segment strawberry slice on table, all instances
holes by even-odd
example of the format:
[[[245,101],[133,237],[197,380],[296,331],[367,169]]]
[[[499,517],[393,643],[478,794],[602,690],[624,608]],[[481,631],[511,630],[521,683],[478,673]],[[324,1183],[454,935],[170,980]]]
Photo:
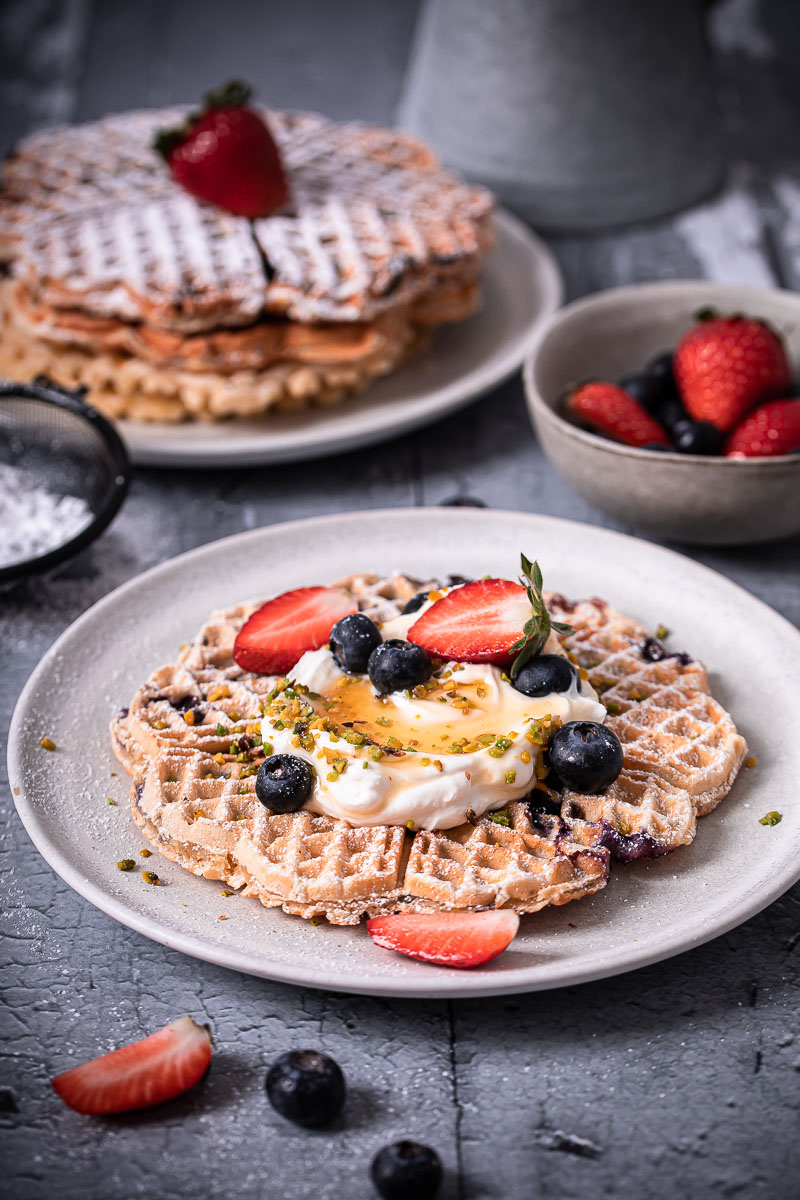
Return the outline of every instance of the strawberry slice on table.
[[[202,110],[190,113],[183,126],[157,132],[153,146],[167,161],[173,178],[192,195],[236,215],[251,218],[267,216],[286,204],[289,192],[286,176],[278,148],[262,116],[247,104],[252,94],[249,85],[234,80],[222,88],[205,95]]]
[[[107,1115],[151,1107],[181,1095],[195,1085],[207,1071],[212,1057],[212,1043],[209,1027],[197,1025],[189,1016],[184,1016],[144,1039],[121,1048],[71,1069],[51,1080],[53,1089],[70,1108],[85,1115]]]
[[[408,639],[436,656],[461,662],[488,663],[500,666],[507,665],[531,615],[531,605],[524,587],[512,581],[494,578],[474,581],[458,587],[434,603],[409,629]]]
[[[674,354],[674,375],[687,411],[695,420],[708,422],[727,433],[758,403],[787,392],[790,382],[790,367],[782,339],[765,322],[739,315],[719,316],[708,311],[680,340]]]
[[[643,406],[621,387],[615,384],[601,381],[589,381],[578,386],[566,396],[565,407],[570,414],[592,428],[630,446],[643,447],[651,445],[668,446],[669,440],[663,428],[646,410]]]
[[[764,457],[788,454],[800,450],[800,399],[783,399],[764,404],[753,411],[731,432],[725,450],[725,456],[731,458]]]
[[[450,912],[399,914],[372,918],[367,921],[368,932],[376,945],[423,961],[456,968],[476,967],[491,961],[506,949],[518,932],[519,916],[510,909],[474,912]]]
[[[352,599],[339,590],[322,587],[303,587],[282,594],[267,602],[251,615],[235,639],[233,656],[237,664],[245,670],[258,674],[282,675],[289,671],[307,651],[318,649],[328,642],[332,627],[341,618],[358,610]]]

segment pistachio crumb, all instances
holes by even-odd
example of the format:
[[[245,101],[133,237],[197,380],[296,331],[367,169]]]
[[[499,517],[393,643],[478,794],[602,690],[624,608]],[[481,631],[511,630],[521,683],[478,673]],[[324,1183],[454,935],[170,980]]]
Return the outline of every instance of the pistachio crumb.
[[[136,862],[132,859],[122,859],[117,862],[117,866],[120,871],[130,871],[136,868]]]
[[[153,871],[148,870],[142,872],[142,880],[146,883],[152,885],[156,885],[161,882],[159,876]]]
[[[766,813],[763,817],[759,819],[759,823],[763,825],[773,826],[778,824],[782,819],[782,813],[775,810]]]
[[[754,767],[757,763],[757,757],[751,755],[746,758],[744,763],[745,767],[750,768]]]
[[[40,747],[48,751],[56,751],[56,744],[52,739],[44,735],[39,742]]]
[[[152,856],[152,853],[149,849],[145,848],[139,851],[139,856],[144,858],[148,858]]]
[[[107,797],[107,804],[111,806],[116,806],[116,802],[111,796]]]

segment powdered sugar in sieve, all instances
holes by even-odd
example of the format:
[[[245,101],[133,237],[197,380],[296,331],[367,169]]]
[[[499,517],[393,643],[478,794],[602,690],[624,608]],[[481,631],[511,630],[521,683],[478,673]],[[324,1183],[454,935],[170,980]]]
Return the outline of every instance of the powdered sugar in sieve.
[[[94,514],[85,499],[70,495],[60,495],[40,486],[35,476],[13,465],[0,464],[0,568],[38,557],[63,545],[81,533],[94,520]]]

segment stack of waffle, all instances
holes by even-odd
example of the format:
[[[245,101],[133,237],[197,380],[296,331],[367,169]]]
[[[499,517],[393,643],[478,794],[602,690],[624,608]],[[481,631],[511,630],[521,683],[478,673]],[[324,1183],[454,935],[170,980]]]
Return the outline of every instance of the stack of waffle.
[[[568,615],[576,631],[567,644],[605,691],[610,723],[622,741],[626,761],[618,780],[600,796],[536,792],[532,802],[507,805],[508,826],[484,817],[455,829],[411,832],[396,826],[353,828],[344,821],[303,811],[284,815],[270,814],[255,796],[255,777],[264,755],[251,735],[259,733],[263,702],[276,680],[242,671],[233,660],[234,636],[258,605],[245,605],[215,614],[174,662],[157,669],[111,726],[113,750],[132,777],[131,802],[135,821],[160,852],[196,874],[228,883],[264,903],[306,917],[321,915],[335,923],[356,924],[364,914],[508,907],[523,913],[565,903],[602,889],[608,880],[610,853],[621,858],[658,856],[693,840],[697,817],[710,810],[730,788],[746,749],[727,713],[709,696],[707,676],[700,664],[673,657],[654,662],[641,654],[647,631],[599,601],[569,607]],[[378,622],[393,618],[422,583],[399,575],[383,580],[365,574],[339,583]]]
[[[109,415],[146,420],[212,419],[335,402],[390,371],[422,346],[434,327],[465,318],[477,309],[481,260],[491,244],[491,196],[443,171],[427,146],[398,131],[356,123],[337,124],[315,114],[263,112],[280,150],[290,187],[290,203],[275,215],[252,222],[198,202],[175,183],[151,144],[156,130],[182,122],[185,109],[125,113],[90,124],[47,131],[24,141],[4,165],[0,198],[0,253],[8,275],[0,286],[0,373],[23,378],[44,372],[66,386],[89,385],[94,402]]]

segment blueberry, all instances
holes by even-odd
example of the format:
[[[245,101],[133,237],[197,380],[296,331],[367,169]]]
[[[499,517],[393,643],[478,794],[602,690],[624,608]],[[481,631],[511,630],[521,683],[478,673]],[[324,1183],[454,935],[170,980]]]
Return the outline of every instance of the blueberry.
[[[668,351],[662,353],[650,360],[645,369],[645,374],[651,382],[664,396],[667,392],[675,390],[676,386],[674,374],[674,364],[672,352]]]
[[[657,412],[658,419],[671,436],[676,428],[689,420],[686,410],[677,395],[672,395],[665,399],[659,406]]]
[[[559,729],[550,742],[549,751],[550,766],[566,788],[583,794],[600,792],[612,783],[618,776],[623,764],[623,753],[621,743],[615,734],[605,726],[596,722],[584,721],[574,721],[566,724]]]
[[[295,1050],[284,1053],[271,1065],[266,1078],[266,1092],[271,1105],[279,1114],[299,1125],[310,1128],[325,1124],[338,1114],[344,1104],[346,1093],[345,1079],[340,1067],[330,1056],[315,1050]]]
[[[654,411],[662,397],[662,388],[658,382],[646,375],[632,375],[620,380],[619,386],[650,412]]]
[[[558,655],[541,654],[530,659],[512,679],[513,686],[519,691],[531,697],[540,697],[553,693],[562,693],[568,691],[576,677],[575,669],[568,659]]]
[[[308,796],[313,783],[313,773],[308,764],[301,758],[287,754],[278,754],[267,758],[261,765],[256,777],[256,795],[263,805],[275,813],[287,813],[296,811],[300,808]]]
[[[382,641],[378,626],[363,613],[355,613],[344,617],[335,623],[331,631],[329,641],[333,657],[338,666],[347,673],[366,673],[368,660],[371,653]]]
[[[417,593],[407,602],[401,611],[404,616],[418,611],[427,600],[429,594],[429,590],[425,590]]]
[[[725,435],[710,423],[701,421],[695,422],[687,418],[674,424],[671,431],[673,445],[679,452],[687,454],[712,455],[717,455],[721,453],[725,442]]]
[[[374,649],[369,657],[368,670],[370,679],[378,693],[382,695],[411,688],[426,681],[432,673],[432,665],[429,655],[422,647],[400,639],[389,639]]]
[[[487,503],[478,498],[469,496],[454,496],[440,502],[440,506],[449,507],[464,507],[487,508]]]
[[[442,1179],[442,1166],[438,1155],[432,1148],[409,1140],[402,1140],[384,1147],[374,1157],[371,1168],[372,1181],[383,1200],[430,1200],[439,1189]]]

